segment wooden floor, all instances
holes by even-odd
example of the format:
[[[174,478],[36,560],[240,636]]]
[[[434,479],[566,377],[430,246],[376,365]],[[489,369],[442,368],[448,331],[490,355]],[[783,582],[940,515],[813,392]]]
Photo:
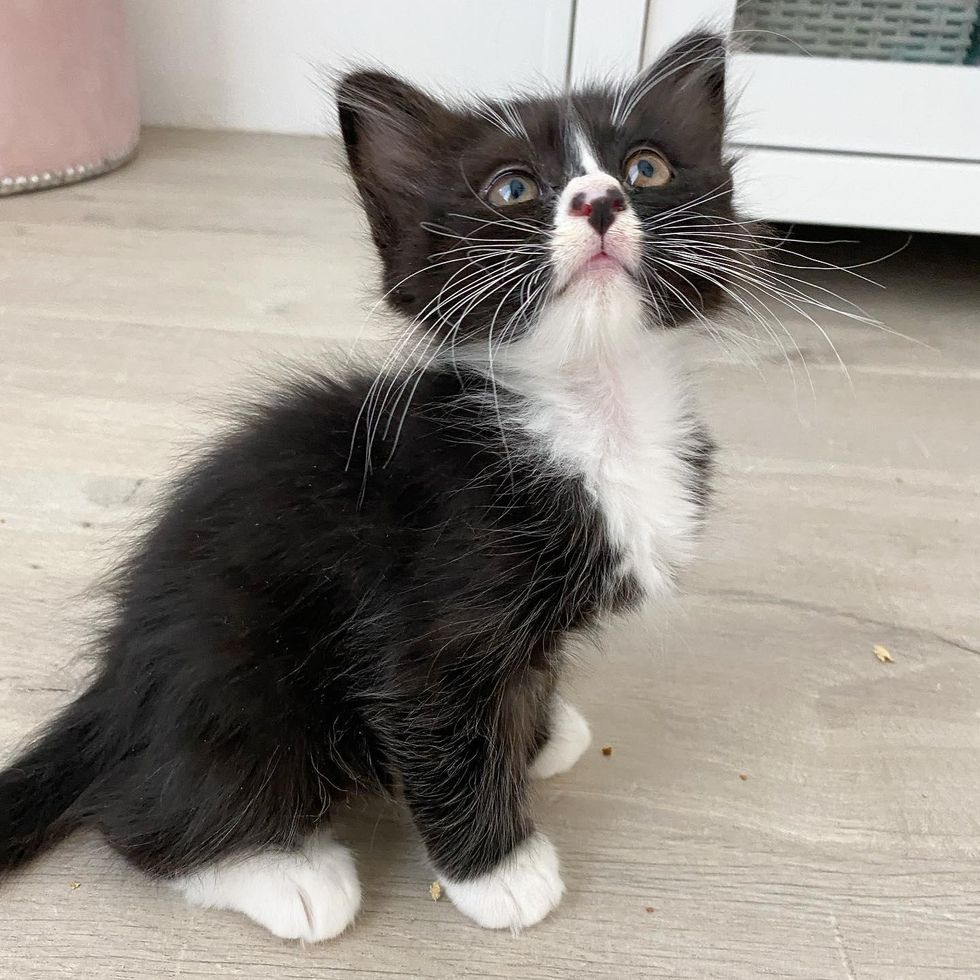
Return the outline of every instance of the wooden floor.
[[[598,744],[573,772],[541,788],[538,820],[560,847],[569,894],[553,917],[518,938],[479,930],[428,890],[431,877],[413,832],[398,812],[367,801],[342,816],[341,833],[359,852],[365,900],[356,928],[332,944],[306,948],[276,940],[234,914],[197,912],[128,869],[92,835],[79,835],[0,888],[0,975],[4,978],[522,978],[975,978],[980,974],[980,252],[977,241],[924,239],[869,271],[889,287],[883,291],[839,274],[829,281],[909,340],[829,315],[820,318],[849,370],[849,382],[817,329],[788,316],[803,355],[764,351],[755,365],[732,366],[702,341],[690,344],[701,362],[705,405],[724,449],[721,495],[703,560],[672,609],[609,630],[604,649],[574,680],[574,698],[591,720]],[[332,146],[311,140],[149,131],[138,161],[117,174],[81,186],[0,201],[0,754],[6,754],[82,684],[85,666],[77,658],[95,598],[83,595],[184,452],[206,435],[230,393],[289,359],[311,360],[372,334],[369,263],[348,188],[330,164]],[[819,255],[862,261],[902,243],[901,236],[866,236],[870,244],[824,248]],[[874,658],[876,643],[892,651],[893,664]]]

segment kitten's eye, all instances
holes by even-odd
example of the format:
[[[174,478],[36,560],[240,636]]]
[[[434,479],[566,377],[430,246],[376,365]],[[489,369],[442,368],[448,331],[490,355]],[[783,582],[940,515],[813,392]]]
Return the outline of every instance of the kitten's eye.
[[[510,171],[495,178],[484,193],[484,197],[493,206],[507,206],[526,203],[540,197],[540,191],[537,182],[528,174],[516,171]]]
[[[673,173],[665,158],[658,152],[649,148],[644,148],[634,153],[627,159],[625,167],[626,178],[629,185],[638,188],[663,186],[671,181]]]

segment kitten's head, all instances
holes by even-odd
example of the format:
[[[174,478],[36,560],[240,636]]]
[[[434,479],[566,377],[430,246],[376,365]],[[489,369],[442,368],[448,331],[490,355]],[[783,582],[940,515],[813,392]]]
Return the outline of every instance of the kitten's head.
[[[339,85],[339,115],[350,166],[382,260],[387,303],[442,339],[507,341],[522,335],[550,303],[626,292],[640,299],[650,326],[670,326],[708,314],[723,303],[726,291],[714,260],[728,249],[739,251],[745,233],[733,215],[731,172],[723,153],[726,48],[723,39],[699,33],[680,42],[640,76],[620,86],[595,86],[567,95],[449,105],[386,73],[363,71],[347,75]]]

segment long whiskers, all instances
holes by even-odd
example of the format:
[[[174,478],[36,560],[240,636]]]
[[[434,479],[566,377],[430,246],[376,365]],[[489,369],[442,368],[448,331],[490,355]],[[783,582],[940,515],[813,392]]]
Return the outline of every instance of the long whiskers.
[[[780,235],[756,224],[706,210],[706,206],[727,192],[717,186],[694,200],[642,221],[648,239],[643,260],[653,279],[703,327],[708,326],[684,292],[662,275],[666,272],[686,283],[697,296],[692,277],[716,287],[748,320],[763,330],[781,351],[792,374],[793,365],[775,331],[779,330],[791,343],[813,389],[812,375],[795,337],[775,311],[778,306],[793,312],[815,328],[829,347],[849,383],[851,378],[835,342],[811,311],[830,313],[890,333],[896,333],[830,287],[799,274],[807,271],[816,273],[839,272],[879,288],[885,288],[859,270],[890,258],[907,247],[908,241],[878,259],[840,265],[791,246],[835,243],[792,238],[792,230]]]
[[[548,250],[542,242],[478,237],[481,230],[504,225],[525,233],[530,229],[506,219],[495,221],[478,220],[471,234],[461,235],[434,224],[426,229],[435,234],[443,234],[462,243],[430,256],[427,264],[400,280],[380,299],[379,304],[409,279],[438,267],[449,271],[438,292],[415,315],[382,362],[355,419],[347,465],[351,466],[359,439],[363,440],[364,468],[360,501],[366,492],[367,480],[373,468],[374,445],[379,436],[389,445],[383,466],[388,465],[397,446],[416,390],[433,362],[449,353],[455,362],[455,351],[460,344],[468,343],[475,334],[465,327],[473,310],[482,303],[494,302],[487,343],[496,412],[500,416],[492,367],[493,353],[500,341],[499,334],[508,335],[532,303],[540,297],[543,287],[539,281],[544,272],[543,254]],[[501,331],[497,328],[500,315],[516,293],[518,306]]]

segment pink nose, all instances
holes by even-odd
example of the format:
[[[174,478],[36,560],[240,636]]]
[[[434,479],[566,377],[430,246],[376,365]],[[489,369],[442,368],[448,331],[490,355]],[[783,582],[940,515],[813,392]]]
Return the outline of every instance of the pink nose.
[[[623,211],[626,207],[625,198],[620,190],[612,188],[599,192],[581,192],[574,195],[569,206],[569,213],[576,216],[585,217],[600,236],[604,234],[615,220],[616,213]]]

